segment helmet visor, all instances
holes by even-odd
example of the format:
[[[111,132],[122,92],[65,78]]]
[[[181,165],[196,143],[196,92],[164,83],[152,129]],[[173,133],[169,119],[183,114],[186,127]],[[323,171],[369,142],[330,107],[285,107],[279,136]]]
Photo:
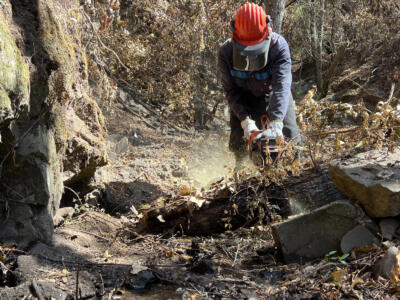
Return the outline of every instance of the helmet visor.
[[[241,71],[256,71],[260,70],[266,66],[268,57],[268,53],[270,44],[270,36],[269,38],[258,44],[251,46],[246,46],[238,43],[233,40],[233,69]]]

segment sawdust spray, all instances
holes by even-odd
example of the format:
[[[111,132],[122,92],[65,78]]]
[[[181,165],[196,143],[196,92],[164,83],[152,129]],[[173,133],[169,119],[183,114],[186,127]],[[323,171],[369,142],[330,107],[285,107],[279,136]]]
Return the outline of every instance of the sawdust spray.
[[[188,171],[189,178],[193,181],[192,185],[196,188],[208,187],[207,186],[223,177],[232,176],[232,173],[235,166],[235,162],[233,154],[228,150],[228,137],[222,134],[211,134],[206,138],[196,143],[192,150],[193,155],[190,160],[187,161]]]
[[[209,136],[196,142],[192,149],[192,157],[187,160],[188,176],[191,180],[191,183],[194,188],[206,188],[206,187],[222,178],[226,178],[233,177],[233,173],[235,165],[235,161],[233,153],[229,150],[228,146],[229,136],[226,134],[210,134]],[[289,197],[292,215],[302,214],[308,212],[309,210],[304,203],[295,197]],[[246,172],[257,176],[256,174],[260,175],[255,167],[249,158],[246,158],[245,164]]]
[[[189,177],[192,181],[193,187],[198,188],[206,187],[222,178],[226,178],[233,177],[233,174],[235,166],[235,161],[233,153],[229,149],[229,134],[225,133],[214,133],[199,141],[198,141],[192,150],[193,155],[191,159],[187,161],[188,173]],[[256,171],[255,167],[249,158],[247,157],[244,162],[245,169],[248,171]]]

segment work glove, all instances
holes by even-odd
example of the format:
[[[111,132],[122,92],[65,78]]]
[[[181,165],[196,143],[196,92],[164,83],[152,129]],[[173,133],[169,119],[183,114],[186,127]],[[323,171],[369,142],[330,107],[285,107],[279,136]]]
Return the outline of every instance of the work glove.
[[[257,138],[266,137],[264,138],[271,139],[277,139],[277,137],[282,138],[283,136],[282,130],[283,128],[283,122],[280,120],[274,120],[269,122],[267,129],[262,132]]]
[[[242,121],[241,122],[241,126],[244,132],[244,135],[246,139],[249,139],[252,132],[257,131],[259,130],[255,123],[255,121],[251,119],[247,118]]]

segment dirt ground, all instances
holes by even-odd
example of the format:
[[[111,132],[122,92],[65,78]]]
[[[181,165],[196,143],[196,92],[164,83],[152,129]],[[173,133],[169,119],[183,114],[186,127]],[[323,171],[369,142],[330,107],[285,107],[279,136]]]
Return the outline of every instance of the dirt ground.
[[[141,216],[141,209],[145,209],[156,202],[171,198],[187,189],[205,190],[207,185],[222,176],[232,176],[233,159],[227,148],[227,135],[219,133],[173,134],[151,128],[132,115],[117,107],[113,114],[107,115],[109,136],[109,164],[97,171],[93,185],[97,190],[88,195],[76,195],[73,204],[74,208],[55,229],[53,245],[35,244],[27,252],[17,251],[11,246],[2,248],[4,265],[17,279],[9,279],[8,286],[2,290],[1,299],[34,299],[25,295],[23,287],[28,285],[33,294],[46,294],[45,284],[64,292],[64,296],[55,293],[54,299],[113,299],[397,299],[392,288],[387,281],[372,280],[373,265],[384,253],[383,249],[373,247],[362,252],[353,252],[346,265],[336,261],[322,259],[302,264],[283,264],[275,246],[268,226],[256,226],[214,235],[189,237],[171,232],[163,234],[146,234],[136,231],[136,225]],[[121,142],[126,136],[129,142],[127,146]]]

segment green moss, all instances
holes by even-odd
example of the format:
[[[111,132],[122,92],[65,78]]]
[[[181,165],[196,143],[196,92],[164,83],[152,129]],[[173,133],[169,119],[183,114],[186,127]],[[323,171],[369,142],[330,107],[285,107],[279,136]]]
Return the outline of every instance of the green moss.
[[[2,88],[2,104],[6,96],[4,95],[11,91],[15,96],[9,101],[14,101],[18,100],[18,103],[10,103],[12,108],[13,107],[17,108],[22,105],[27,105],[29,100],[29,70],[27,65],[22,57],[20,52],[9,30],[8,24],[4,22],[5,18],[0,11],[0,85]]]
[[[54,129],[55,134],[54,139],[55,139],[56,151],[59,152],[65,152],[62,150],[64,150],[66,146],[66,142],[69,137],[68,129],[66,128],[63,116],[65,113],[61,106],[59,105],[54,105],[53,109],[53,113],[55,117],[54,122]]]
[[[12,108],[11,105],[11,101],[9,97],[7,92],[4,90],[0,90],[0,112],[7,111],[5,110],[10,110],[10,112]]]
[[[73,42],[70,36],[65,33],[60,22],[56,17],[53,1],[50,0],[45,2],[40,2],[39,14],[41,21],[41,33],[42,31],[41,39],[42,43],[48,54],[51,60],[58,62],[63,76],[63,83],[67,91],[71,87],[74,80],[73,76],[74,72],[74,67],[76,62]]]
[[[52,108],[51,112],[52,122],[54,126],[55,140],[57,151],[64,152],[60,150],[66,146],[66,142],[69,137],[68,131],[65,125],[65,107],[62,106],[68,101],[71,91],[72,85],[76,80],[76,57],[72,37],[66,34],[61,24],[56,15],[53,0],[47,1],[39,1],[39,15],[41,22],[41,33],[40,40],[50,59],[58,63],[58,69],[54,79],[49,82],[47,87],[49,95],[48,99],[52,100]]]

